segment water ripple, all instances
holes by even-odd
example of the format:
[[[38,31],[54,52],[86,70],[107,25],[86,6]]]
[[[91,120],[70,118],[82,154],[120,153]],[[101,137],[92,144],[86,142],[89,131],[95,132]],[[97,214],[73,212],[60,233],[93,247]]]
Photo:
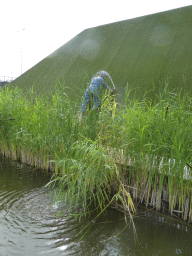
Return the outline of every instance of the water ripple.
[[[34,172],[24,168],[22,170],[17,167],[12,166],[7,169],[2,164],[3,170],[0,166],[0,256],[30,256],[45,255],[47,256],[68,255],[88,256],[93,255],[136,255],[138,250],[138,255],[156,255],[159,249],[162,255],[173,255],[177,254],[190,255],[192,248],[190,241],[191,241],[192,231],[191,227],[183,224],[178,225],[178,223],[171,221],[165,217],[156,214],[154,218],[151,212],[143,216],[144,220],[140,218],[135,218],[135,223],[137,230],[140,243],[143,247],[136,250],[132,245],[134,242],[132,229],[128,228],[121,233],[124,228],[125,224],[124,220],[120,220],[120,216],[116,213],[112,212],[102,216],[101,223],[98,222],[90,229],[88,234],[81,241],[77,234],[88,224],[89,220],[79,223],[72,218],[67,218],[67,207],[64,207],[62,203],[58,204],[52,201],[48,190],[42,188],[49,180],[45,173],[39,171]],[[149,246],[152,240],[157,243],[157,249]],[[65,212],[60,216],[55,215],[59,212]],[[164,238],[161,237],[162,229]]]
[[[41,246],[42,250],[46,252],[45,255],[49,255],[49,248],[56,248],[50,250],[50,255],[53,255],[53,250],[57,252],[55,255],[57,255],[58,251],[64,250],[64,248],[68,248],[68,244],[70,241],[69,235],[71,232],[74,236],[75,230],[75,224],[73,220],[68,219],[65,215],[61,217],[57,217],[56,214],[60,211],[65,210],[61,204],[52,203],[50,196],[47,190],[40,188],[26,189],[8,191],[0,190],[0,229],[3,228],[3,235],[0,235],[0,242],[3,242],[3,250],[12,252],[9,254],[13,256],[15,247],[19,251],[19,255],[25,254],[30,242],[34,243],[37,252],[39,253],[38,247]],[[26,255],[36,255],[33,248],[33,253]],[[48,250],[43,250],[44,245]],[[73,243],[69,247],[74,247]]]

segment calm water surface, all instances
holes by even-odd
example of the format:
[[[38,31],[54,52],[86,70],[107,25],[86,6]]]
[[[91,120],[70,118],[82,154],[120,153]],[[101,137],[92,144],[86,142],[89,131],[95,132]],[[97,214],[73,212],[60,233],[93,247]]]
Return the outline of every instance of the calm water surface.
[[[61,255],[98,255],[102,256],[107,255],[115,256],[134,255],[159,256],[175,255],[192,256],[192,226],[153,212],[147,212],[134,219],[138,238],[140,244],[135,245],[133,234],[132,227],[128,227],[124,230],[125,224],[123,215],[111,209],[105,214],[94,224],[90,228],[89,232],[80,240],[83,233],[79,234],[88,223],[91,223],[92,218],[81,223],[73,219],[67,219],[67,210],[62,205],[57,204],[50,199],[50,195],[47,190],[42,187],[50,180],[49,174],[41,171],[35,171],[28,167],[20,165],[4,158],[0,158],[0,256],[27,256],[46,255],[50,256]],[[55,214],[61,211],[65,213],[60,217]]]

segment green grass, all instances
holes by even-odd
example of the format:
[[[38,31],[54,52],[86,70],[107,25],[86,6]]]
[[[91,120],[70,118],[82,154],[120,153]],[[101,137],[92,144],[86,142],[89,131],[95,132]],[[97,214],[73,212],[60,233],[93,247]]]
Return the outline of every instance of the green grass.
[[[115,98],[107,98],[102,105],[100,113],[88,112],[80,124],[78,117],[81,101],[72,102],[64,92],[65,88],[61,83],[52,98],[34,98],[31,90],[31,97],[27,99],[23,96],[21,90],[6,88],[0,91],[0,117],[1,127],[0,132],[1,152],[9,156],[11,151],[12,158],[24,161],[28,164],[47,169],[51,166],[54,171],[53,176],[48,186],[55,187],[58,200],[63,200],[68,204],[70,209],[77,209],[81,204],[81,210],[78,214],[79,219],[89,214],[90,205],[94,204],[99,216],[109,205],[122,205],[131,218],[132,202],[130,198],[131,188],[126,186],[127,184],[133,187],[135,183],[141,190],[148,182],[148,193],[158,190],[161,194],[163,186],[168,190],[167,199],[170,204],[170,211],[179,201],[179,209],[183,207],[185,196],[190,198],[191,190],[191,175],[192,169],[188,168],[189,176],[187,180],[184,168],[187,164],[192,166],[191,148],[192,128],[192,98],[184,90],[171,90],[166,83],[163,91],[159,90],[154,99],[150,100],[144,95],[142,100],[130,99],[131,90],[127,86],[124,104],[117,104]],[[174,194],[178,200],[172,200]],[[127,172],[127,166],[132,166]]]
[[[124,103],[125,87],[127,83],[133,88],[137,88],[137,97],[141,99],[145,92],[149,92],[147,97],[152,98],[158,93],[159,88],[163,90],[165,80],[169,78],[170,88],[180,88],[181,84],[191,93],[190,81],[192,80],[191,64],[192,54],[192,29],[191,25],[192,19],[192,6],[186,7],[164,12],[109,24],[85,30],[58,49],[17,79],[11,83],[11,87],[18,86],[26,96],[33,86],[34,94],[44,96],[55,92],[55,85],[58,80],[68,86],[64,89],[71,100],[78,99],[81,95],[81,88],[86,88],[92,76],[99,70],[107,70],[111,76],[119,92],[118,102]],[[156,86],[155,91],[151,90],[154,84]],[[107,84],[111,85],[109,79]],[[130,97],[134,97],[131,93]]]

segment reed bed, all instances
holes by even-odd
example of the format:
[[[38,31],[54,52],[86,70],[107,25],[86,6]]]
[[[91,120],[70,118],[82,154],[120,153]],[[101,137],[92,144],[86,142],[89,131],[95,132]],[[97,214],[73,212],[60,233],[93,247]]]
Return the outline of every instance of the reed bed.
[[[110,205],[124,210],[125,216],[129,216],[131,221],[135,209],[131,198],[148,206],[154,207],[158,210],[165,209],[173,214],[177,212],[180,217],[191,222],[192,214],[191,178],[192,166],[191,154],[192,132],[192,98],[184,90],[170,91],[167,83],[162,92],[156,93],[154,99],[149,99],[146,93],[141,101],[136,98],[130,99],[130,88],[126,86],[126,93],[125,102],[121,105],[116,102],[115,97],[104,97],[100,113],[92,112],[87,112],[83,120],[79,123],[78,115],[81,102],[72,102],[65,93],[65,88],[60,84],[52,98],[34,98],[31,89],[31,99],[26,99],[20,90],[7,87],[0,91],[0,145],[1,153],[15,160],[43,169],[51,171],[53,175],[47,186],[56,188],[55,192],[58,200],[63,200],[69,205],[69,209],[77,209],[77,215],[80,219],[90,213],[90,205],[94,205],[99,215]]]

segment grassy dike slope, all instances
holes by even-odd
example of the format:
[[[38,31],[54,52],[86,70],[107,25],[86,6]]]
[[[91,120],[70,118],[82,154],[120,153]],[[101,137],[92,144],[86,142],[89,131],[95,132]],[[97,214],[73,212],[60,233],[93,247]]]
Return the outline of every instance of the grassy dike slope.
[[[124,95],[124,89],[128,82],[131,88],[137,87],[140,95],[152,88],[153,84],[158,87],[160,86],[164,87],[165,79],[169,80],[170,87],[175,88],[179,88],[184,81],[187,90],[191,90],[191,86],[189,82],[192,80],[192,65],[191,61],[192,57],[192,6],[186,7],[164,12],[128,20],[105,25],[85,30],[51,54],[35,66],[10,84],[21,88],[25,94],[32,86],[38,95],[52,93],[55,89],[55,85],[58,80],[65,81],[66,86],[70,87],[68,94],[74,96],[75,88],[85,88],[90,80],[91,76],[100,69],[107,70],[112,77],[120,95]]]

